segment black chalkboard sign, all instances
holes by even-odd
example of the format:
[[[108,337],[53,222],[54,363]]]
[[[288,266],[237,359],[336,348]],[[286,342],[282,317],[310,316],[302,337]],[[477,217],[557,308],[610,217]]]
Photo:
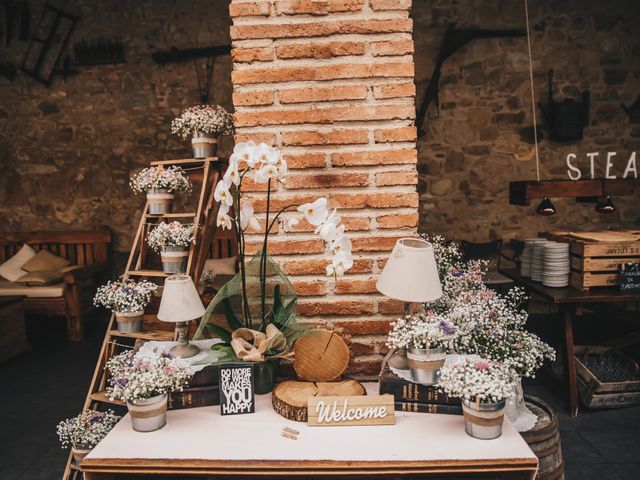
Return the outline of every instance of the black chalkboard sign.
[[[221,414],[226,415],[246,414],[255,412],[254,382],[253,377],[253,366],[250,364],[232,364],[219,366],[219,387]]]
[[[622,293],[631,293],[640,292],[640,263],[627,263],[622,265],[619,271],[620,289]]]

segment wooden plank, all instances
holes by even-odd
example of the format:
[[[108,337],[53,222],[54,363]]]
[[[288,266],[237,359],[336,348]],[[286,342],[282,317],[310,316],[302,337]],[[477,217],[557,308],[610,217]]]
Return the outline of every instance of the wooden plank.
[[[185,212],[181,213],[176,213],[154,214],[148,214],[150,213],[145,214],[146,219],[147,218],[192,218],[196,216],[196,212]]]
[[[163,341],[172,341],[174,336],[173,331],[169,331],[151,330],[134,333],[122,333],[115,329],[110,332],[112,337],[132,338],[148,340]]]
[[[103,390],[91,394],[90,397],[92,400],[104,403],[116,405],[125,406],[125,402],[118,400],[110,400],[109,396],[105,390]]]
[[[0,233],[0,245],[29,243],[27,244],[57,243],[67,244],[88,243],[111,243],[111,232],[107,229],[98,229],[96,230],[77,230],[55,231],[23,232],[12,232]]]
[[[509,183],[509,202],[513,205],[529,205],[531,200],[552,197],[558,198],[567,197],[573,198],[580,197],[596,197],[608,195],[622,196],[631,195],[640,195],[640,180],[630,178],[628,179],[600,179],[566,180],[526,181],[517,181]]]
[[[167,277],[167,274],[159,270],[139,269],[141,270],[126,270],[126,274],[131,276],[152,277]]]
[[[614,243],[587,243],[576,241],[570,243],[571,245],[570,250],[572,254],[580,255],[586,257],[612,257],[635,256],[640,256],[640,242]]]
[[[154,161],[150,162],[150,165],[172,165],[191,164],[195,164],[207,162],[213,162],[221,160],[217,157],[209,157],[201,159],[184,159],[168,160],[164,160]]]
[[[320,396],[310,398],[308,402],[308,425],[315,426],[391,425],[395,424],[395,418],[394,399],[393,395],[368,395],[366,396]]]
[[[617,273],[583,273],[572,271],[570,276],[571,286],[578,289],[587,289],[591,287],[606,286],[617,286],[619,281]]]
[[[613,271],[617,272],[622,263],[632,262],[636,262],[640,261],[640,256],[630,257],[620,257],[598,258],[589,257],[571,256],[571,269],[588,272],[598,272]]]

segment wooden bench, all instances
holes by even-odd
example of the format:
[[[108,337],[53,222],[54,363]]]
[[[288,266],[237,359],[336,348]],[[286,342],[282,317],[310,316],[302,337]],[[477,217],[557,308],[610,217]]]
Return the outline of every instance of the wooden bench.
[[[10,258],[26,243],[36,250],[46,249],[59,256],[68,259],[75,268],[64,273],[61,295],[40,297],[30,295],[23,299],[25,311],[29,313],[64,316],[67,320],[67,335],[71,341],[80,341],[83,337],[83,315],[91,304],[99,275],[109,270],[109,247],[111,243],[111,233],[108,228],[103,227],[96,230],[86,231],[50,231],[0,234],[0,263]]]

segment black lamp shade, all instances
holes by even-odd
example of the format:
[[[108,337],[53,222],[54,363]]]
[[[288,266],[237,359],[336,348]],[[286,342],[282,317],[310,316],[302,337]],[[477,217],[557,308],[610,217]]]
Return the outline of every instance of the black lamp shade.
[[[556,214],[556,209],[549,197],[545,197],[536,209],[536,213],[543,216],[550,216]]]
[[[616,208],[610,197],[606,196],[605,200],[599,200],[594,209],[599,213],[604,214],[610,214],[615,212]]]

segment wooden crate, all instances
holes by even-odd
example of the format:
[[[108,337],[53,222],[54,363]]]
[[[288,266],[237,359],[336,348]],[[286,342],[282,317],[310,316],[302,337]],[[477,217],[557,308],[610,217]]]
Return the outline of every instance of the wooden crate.
[[[587,354],[601,357],[607,355],[622,366],[626,366],[631,371],[638,371],[638,366],[634,361],[617,350],[609,347],[587,346],[575,346],[576,368],[579,393],[582,403],[589,408],[612,408],[640,404],[640,379],[606,382],[599,379],[583,361],[583,356]]]

